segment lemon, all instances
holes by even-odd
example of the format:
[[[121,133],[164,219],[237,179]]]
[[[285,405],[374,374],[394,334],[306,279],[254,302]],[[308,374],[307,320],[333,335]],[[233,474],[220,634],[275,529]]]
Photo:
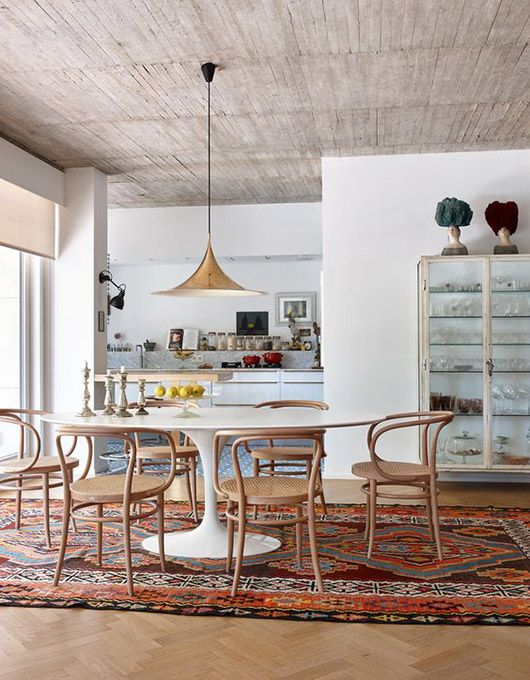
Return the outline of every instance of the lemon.
[[[189,397],[191,393],[191,389],[187,386],[184,386],[180,388],[179,393],[180,397],[184,399],[190,398]]]
[[[192,391],[193,396],[198,398],[202,397],[205,391],[205,390],[204,386],[200,385],[194,385]]]
[[[175,386],[170,386],[168,390],[167,391],[167,396],[171,399],[173,399],[177,397],[178,393],[178,388]]]
[[[155,395],[158,397],[163,397],[166,393],[166,388],[162,385],[158,385],[155,389]]]

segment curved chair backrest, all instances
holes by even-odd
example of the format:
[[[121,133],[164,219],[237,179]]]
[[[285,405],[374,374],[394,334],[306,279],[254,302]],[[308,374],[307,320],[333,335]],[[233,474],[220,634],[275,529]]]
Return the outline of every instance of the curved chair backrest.
[[[28,462],[27,466],[17,469],[17,474],[30,472],[32,467],[36,464],[41,454],[41,438],[39,433],[35,427],[30,423],[24,420],[22,416],[35,415],[41,415],[46,412],[27,409],[0,409],[0,422],[5,423],[19,430],[19,441],[17,457],[20,461],[26,458]]]
[[[240,497],[244,495],[244,485],[239,458],[239,451],[240,447],[247,449],[250,442],[261,441],[265,439],[281,438],[283,440],[313,440],[314,448],[313,463],[308,483],[310,500],[314,498],[317,483],[320,471],[320,461],[323,454],[323,446],[322,441],[325,430],[321,429],[299,430],[295,433],[290,429],[275,429],[253,432],[234,430],[217,432],[214,438],[214,453],[216,463],[214,469],[214,486],[217,493],[224,497],[224,493],[220,486],[218,476],[218,460],[223,446],[228,438],[236,437],[231,447],[233,466]]]
[[[262,408],[267,407],[273,409],[293,407],[310,408],[321,410],[329,410],[329,405],[325,402],[306,400],[273,400],[256,404],[254,408]]]
[[[436,451],[438,438],[441,430],[453,420],[454,414],[450,411],[418,411],[393,414],[387,416],[382,420],[370,426],[367,436],[367,441],[371,459],[377,471],[382,477],[392,481],[406,481],[402,475],[394,475],[382,469],[381,464],[384,460],[377,452],[376,447],[378,440],[386,433],[406,428],[420,428],[421,438],[420,443],[421,463],[430,467],[432,476],[436,474]]]
[[[93,438],[106,438],[121,439],[129,454],[129,459],[124,484],[124,504],[129,501],[131,493],[133,477],[135,473],[137,458],[137,452],[136,437],[143,433],[154,434],[166,439],[171,459],[170,468],[165,479],[158,488],[153,491],[153,495],[163,493],[170,485],[175,477],[176,465],[176,451],[174,441],[170,434],[166,431],[152,428],[138,429],[109,428],[104,430],[92,428],[88,426],[69,426],[61,428],[57,433],[56,438],[57,451],[59,456],[63,478],[68,480],[68,474],[66,464],[66,458],[68,454],[64,453],[62,442],[65,437],[85,438],[88,449],[88,456],[87,463],[83,472],[79,479],[85,478],[89,472],[93,458]]]

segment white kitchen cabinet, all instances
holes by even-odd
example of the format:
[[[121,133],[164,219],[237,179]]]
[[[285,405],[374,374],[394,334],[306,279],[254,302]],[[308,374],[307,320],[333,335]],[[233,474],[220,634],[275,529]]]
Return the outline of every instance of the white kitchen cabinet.
[[[214,401],[215,405],[253,405],[260,402],[280,399],[280,386],[279,377],[280,371],[262,371],[251,369],[240,371],[234,371],[233,376],[230,380],[217,383],[215,391],[217,396]]]
[[[280,398],[284,400],[295,399],[299,399],[317,401],[323,401],[323,373],[319,371],[281,371]]]

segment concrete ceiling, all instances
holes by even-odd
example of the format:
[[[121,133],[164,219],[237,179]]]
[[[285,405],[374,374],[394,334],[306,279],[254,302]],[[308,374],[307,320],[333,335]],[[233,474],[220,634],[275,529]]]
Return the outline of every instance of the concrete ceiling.
[[[213,199],[216,204],[315,201],[321,199],[321,156],[515,148],[530,146],[530,0],[13,0],[0,3],[0,134],[61,168],[94,165],[109,174],[109,204],[124,207],[204,204],[205,200],[206,156],[205,86],[199,64],[209,59],[223,66],[212,86]]]

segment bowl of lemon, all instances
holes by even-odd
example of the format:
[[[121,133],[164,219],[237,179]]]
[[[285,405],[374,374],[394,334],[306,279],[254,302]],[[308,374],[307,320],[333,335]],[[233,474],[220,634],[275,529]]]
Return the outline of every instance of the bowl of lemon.
[[[176,415],[176,417],[199,417],[197,406],[197,402],[202,399],[210,398],[210,396],[205,394],[205,387],[195,382],[185,384],[178,383],[170,386],[167,388],[162,384],[157,385],[154,391],[155,396],[159,399],[167,401],[175,401],[175,406],[180,407],[180,411]]]

